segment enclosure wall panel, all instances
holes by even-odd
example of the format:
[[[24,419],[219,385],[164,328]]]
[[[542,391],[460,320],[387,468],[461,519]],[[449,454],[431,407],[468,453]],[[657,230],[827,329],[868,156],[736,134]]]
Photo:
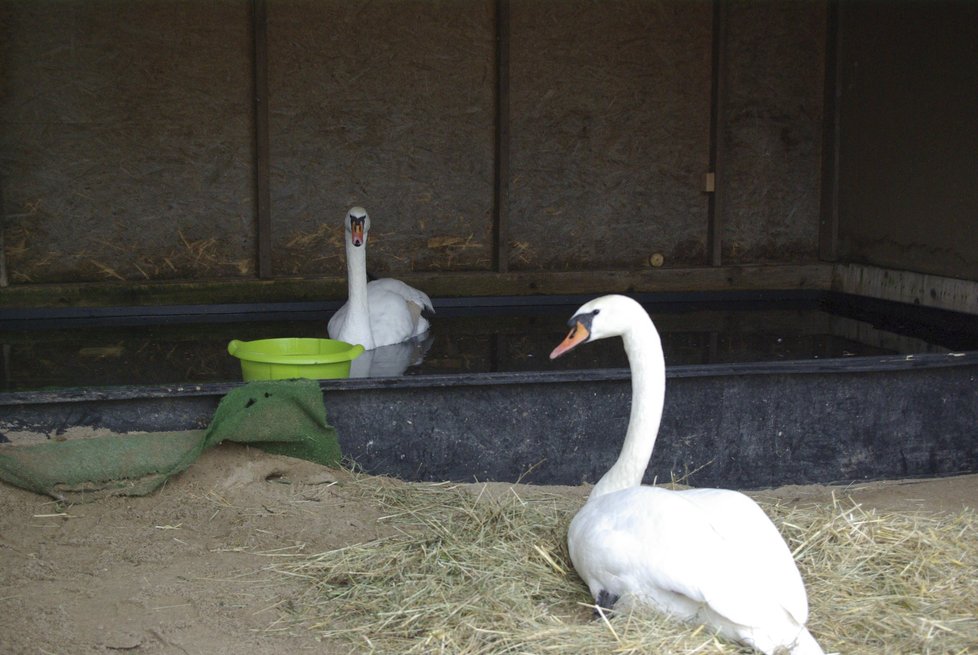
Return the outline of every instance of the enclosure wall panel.
[[[669,368],[663,417],[655,452],[645,474],[646,484],[681,479],[692,486],[741,488],[965,474],[977,472],[978,445],[972,437],[978,412],[978,352],[955,355],[920,355],[911,360],[900,357]],[[322,382],[329,423],[337,429],[344,455],[367,472],[414,480],[496,481],[570,485],[595,482],[613,463],[628,425],[631,387],[628,369],[422,378],[409,376],[396,380],[335,380]],[[17,441],[52,439],[77,426],[118,432],[199,429],[208,425],[220,399],[238,384],[159,386],[0,394],[0,433],[16,435]]]
[[[4,185],[6,254],[11,283],[162,279],[249,276],[254,266],[250,8],[247,3],[223,0],[205,3],[186,0],[143,2],[65,0],[61,2],[0,2],[0,58],[3,62],[3,83],[0,98],[0,179]]]
[[[706,262],[707,198],[703,185],[709,159],[712,6],[708,3],[627,1],[604,3],[531,1],[511,4],[511,97],[510,268],[516,270],[586,270],[590,268],[648,268],[650,254],[660,253],[665,266],[701,265]]]
[[[352,205],[365,206],[372,218],[367,268],[377,274],[437,270],[486,270],[492,265],[492,234],[495,71],[494,66],[495,11],[492,2],[431,2],[423,0],[369,4],[319,0],[268,4],[268,18],[273,266],[276,274],[345,274],[341,219]]]
[[[821,149],[826,22],[826,3],[818,2],[763,3],[731,2],[726,9],[726,49],[721,58],[723,70],[719,71],[722,108],[720,127],[722,160],[717,182],[722,200],[722,260],[724,264],[804,262],[818,259]]]
[[[843,2],[839,11],[840,57],[839,249],[842,260],[947,277],[978,280],[978,240],[975,236],[978,197],[978,2],[887,3]]]
[[[721,263],[731,267],[774,264],[810,265],[817,258],[826,39],[838,56],[837,194],[826,194],[839,236],[828,249],[842,262],[978,281],[978,240],[969,238],[978,212],[978,129],[978,6],[968,2],[897,3],[845,2],[829,35],[826,2],[725,3],[715,26],[712,3],[677,0],[525,1],[511,3],[501,31],[494,0],[419,0],[358,4],[329,0],[267,2],[272,277],[327,276],[341,288],[345,273],[338,221],[350,206],[362,203],[374,217],[369,269],[377,274],[477,273],[485,286],[503,283],[492,262],[517,275],[605,270],[653,275],[649,257],[680,274],[712,263],[708,251],[711,80],[719,76],[717,194]],[[251,280],[257,258],[252,3],[234,0],[203,3],[186,0],[28,2],[0,0],[0,177],[6,266],[10,284],[113,282],[139,300],[138,282]],[[495,225],[496,101],[503,96],[509,108],[507,205]],[[497,34],[507,34],[508,84],[497,90]],[[721,66],[712,70],[713,29],[723,28]]]

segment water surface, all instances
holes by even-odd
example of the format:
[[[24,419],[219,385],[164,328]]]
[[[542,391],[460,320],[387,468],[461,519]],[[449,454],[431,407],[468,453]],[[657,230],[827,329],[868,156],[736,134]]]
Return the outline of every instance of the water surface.
[[[4,321],[0,326],[3,391],[57,388],[232,381],[240,379],[239,362],[226,353],[228,341],[283,337],[326,337],[326,323],[332,311],[324,309],[296,312],[283,321],[280,314],[249,314],[102,320],[64,320]],[[797,360],[978,349],[978,330],[942,328],[933,324],[861,310],[860,305],[812,299],[769,301],[650,302],[646,305],[662,336],[667,366]],[[488,307],[465,307],[447,300],[439,303],[422,361],[405,368],[403,375],[531,371],[624,367],[626,362],[619,339],[596,342],[552,362],[547,355],[566,333],[566,322],[580,304],[520,299],[519,304]]]

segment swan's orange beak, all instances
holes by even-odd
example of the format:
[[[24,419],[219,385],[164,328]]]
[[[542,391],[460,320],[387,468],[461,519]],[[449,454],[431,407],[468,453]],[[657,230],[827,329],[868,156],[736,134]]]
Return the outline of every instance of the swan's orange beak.
[[[590,337],[590,333],[587,327],[581,321],[577,321],[570,331],[566,338],[551,352],[550,359],[554,359],[568,352],[585,341]]]
[[[364,241],[364,222],[361,220],[353,220],[351,223],[351,240],[354,246],[361,246]]]

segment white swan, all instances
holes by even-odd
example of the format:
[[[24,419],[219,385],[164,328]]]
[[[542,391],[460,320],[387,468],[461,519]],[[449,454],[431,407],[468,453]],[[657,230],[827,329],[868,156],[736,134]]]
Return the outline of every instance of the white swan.
[[[428,320],[420,314],[425,309],[434,312],[430,298],[424,293],[398,280],[387,278],[367,282],[366,261],[366,249],[370,224],[369,214],[361,207],[352,207],[344,218],[348,284],[348,300],[328,321],[328,335],[333,339],[361,345],[368,350],[399,343],[424,334],[430,327]]]
[[[707,624],[728,638],[752,647],[765,654],[822,655],[823,651],[805,627],[808,615],[807,592],[789,549],[772,522],[754,501],[739,492],[719,489],[670,490],[640,485],[653,449],[663,409],[665,388],[665,364],[659,336],[646,311],[632,299],[616,295],[600,297],[582,306],[569,321],[570,334],[551,354],[551,360],[586,342],[621,335],[631,369],[633,397],[627,433],[618,460],[597,483],[587,501],[571,522],[567,542],[572,562],[600,607],[647,605],[683,620]]]

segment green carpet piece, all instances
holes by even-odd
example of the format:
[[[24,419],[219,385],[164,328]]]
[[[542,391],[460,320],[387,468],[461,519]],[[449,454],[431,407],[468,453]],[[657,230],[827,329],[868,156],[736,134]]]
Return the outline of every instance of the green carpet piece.
[[[221,401],[207,430],[116,435],[0,448],[0,480],[71,503],[88,502],[108,495],[144,495],[155,490],[171,476],[187,469],[204,450],[225,441],[254,445],[268,452],[300,458],[331,466],[340,463],[341,453],[335,429],[327,423],[321,388],[316,380],[253,381],[228,393]]]

